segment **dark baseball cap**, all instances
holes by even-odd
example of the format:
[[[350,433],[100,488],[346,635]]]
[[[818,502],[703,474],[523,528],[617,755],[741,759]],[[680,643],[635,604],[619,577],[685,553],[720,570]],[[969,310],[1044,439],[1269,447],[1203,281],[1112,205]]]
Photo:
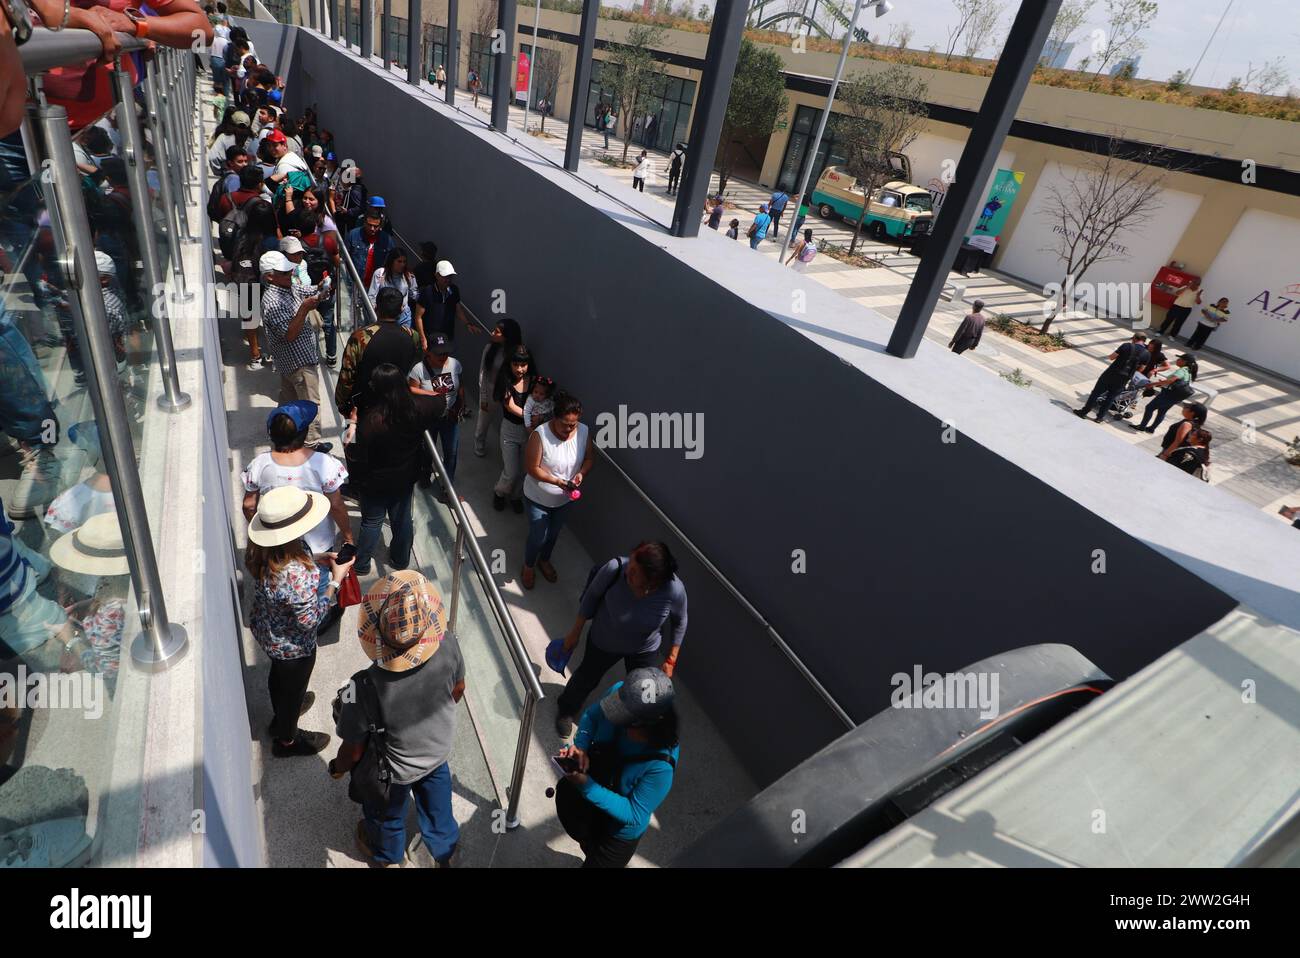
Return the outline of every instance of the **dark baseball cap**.
[[[436,333],[428,338],[427,351],[434,354],[449,354],[452,348],[450,338],[443,333]]]
[[[307,400],[296,400],[276,407],[269,415],[267,421],[268,433],[275,418],[280,415],[286,415],[293,421],[299,432],[305,431],[318,414],[318,404]]]
[[[621,684],[611,690],[600,702],[600,708],[605,718],[613,724],[622,726],[652,724],[666,713],[674,701],[675,693],[671,679],[660,669],[647,667],[631,670]]]

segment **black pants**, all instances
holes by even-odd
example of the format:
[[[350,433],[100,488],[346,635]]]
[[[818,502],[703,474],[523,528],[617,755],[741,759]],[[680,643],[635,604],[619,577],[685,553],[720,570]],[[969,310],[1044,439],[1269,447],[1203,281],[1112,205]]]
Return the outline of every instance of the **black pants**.
[[[1162,390],[1145,408],[1139,428],[1155,430],[1162,422],[1168,410],[1181,401],[1185,401],[1190,394],[1180,390],[1176,391],[1172,386]],[[1154,421],[1150,421],[1154,417]]]
[[[669,194],[674,193],[677,189],[680,173],[678,172],[674,172],[670,170],[668,177],[668,186],[667,191]]]
[[[272,728],[274,739],[283,742],[291,742],[296,738],[298,730],[297,722],[304,698],[314,667],[316,654],[313,650],[312,655],[296,659],[284,660],[272,659],[268,682],[268,687],[274,714]]]
[[[659,667],[662,658],[657,650],[629,655],[608,652],[595,646],[589,633],[581,662],[567,684],[557,703],[559,715],[575,717],[579,715],[588,696],[601,682],[605,675],[621,658],[624,662],[628,671],[645,667]]]
[[[1081,411],[1085,416],[1094,406],[1098,406],[1097,419],[1101,420],[1105,418],[1115,397],[1122,391],[1127,384],[1129,377],[1118,376],[1103,374],[1098,380]]]
[[[1166,318],[1158,332],[1163,335],[1167,334],[1172,337],[1176,337],[1179,333],[1182,325],[1191,312],[1191,307],[1172,306],[1167,311]]]
[[[1200,323],[1190,337],[1188,341],[1188,347],[1192,349],[1199,349],[1204,345],[1209,335],[1214,331],[1215,327]]]
[[[771,237],[776,237],[778,234],[780,224],[780,220],[784,210],[779,211],[771,211],[771,217],[772,221],[770,233]]]
[[[586,800],[567,779],[561,779],[556,788],[556,804],[558,817],[567,834],[579,844],[585,857],[582,868],[623,868],[631,861],[640,839],[629,841],[612,837],[617,825],[609,816]]]
[[[643,178],[633,177],[633,188],[639,190],[644,193],[644,184],[645,182]]]

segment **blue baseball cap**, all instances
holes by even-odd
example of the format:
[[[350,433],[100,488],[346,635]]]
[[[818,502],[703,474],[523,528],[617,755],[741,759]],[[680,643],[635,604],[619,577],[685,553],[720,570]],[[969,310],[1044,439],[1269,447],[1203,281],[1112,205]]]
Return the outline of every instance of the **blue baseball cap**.
[[[269,434],[274,419],[280,415],[286,415],[292,420],[299,432],[305,431],[318,414],[318,405],[308,400],[296,400],[276,407],[269,415],[267,419],[267,429]]]
[[[549,643],[545,651],[545,660],[548,666],[556,673],[563,675],[573,652],[564,650],[564,639],[556,639]]]
[[[373,208],[386,208],[386,203],[383,197],[376,195],[371,197],[370,197],[368,205]]]

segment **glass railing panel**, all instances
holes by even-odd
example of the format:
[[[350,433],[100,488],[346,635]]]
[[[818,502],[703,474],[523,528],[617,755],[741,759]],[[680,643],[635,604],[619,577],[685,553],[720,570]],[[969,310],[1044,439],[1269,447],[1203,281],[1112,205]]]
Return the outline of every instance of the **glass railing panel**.
[[[0,148],[0,187],[5,205],[0,214],[0,253],[5,271],[0,307],[0,636],[0,867],[67,866],[106,861],[125,863],[134,843],[104,843],[114,817],[122,834],[138,832],[138,783],[143,737],[142,673],[124,678],[123,652],[139,625],[124,558],[111,557],[120,540],[113,495],[101,453],[98,428],[87,386],[87,359],[75,330],[76,301],[56,257],[55,233],[47,203],[49,185],[29,172],[20,137],[11,137]],[[112,231],[104,228],[102,241],[109,286],[118,267],[130,282],[130,264],[113,259]],[[122,309],[123,369],[130,366],[126,345],[137,319]],[[79,195],[96,204],[94,177],[83,177]]]

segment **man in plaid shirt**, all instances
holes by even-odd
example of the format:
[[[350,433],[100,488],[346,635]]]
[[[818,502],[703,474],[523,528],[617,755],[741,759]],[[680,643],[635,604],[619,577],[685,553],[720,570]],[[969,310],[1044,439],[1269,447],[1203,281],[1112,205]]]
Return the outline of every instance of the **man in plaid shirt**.
[[[280,251],[270,251],[262,255],[259,261],[259,270],[263,278],[260,306],[266,349],[271,355],[281,381],[278,402],[282,404],[305,399],[319,406],[319,356],[315,331],[309,327],[307,316],[319,305],[319,296],[307,288],[295,287],[293,281],[295,265]],[[318,417],[309,426],[305,444],[321,452],[328,452],[332,447],[330,443],[321,443]]]

